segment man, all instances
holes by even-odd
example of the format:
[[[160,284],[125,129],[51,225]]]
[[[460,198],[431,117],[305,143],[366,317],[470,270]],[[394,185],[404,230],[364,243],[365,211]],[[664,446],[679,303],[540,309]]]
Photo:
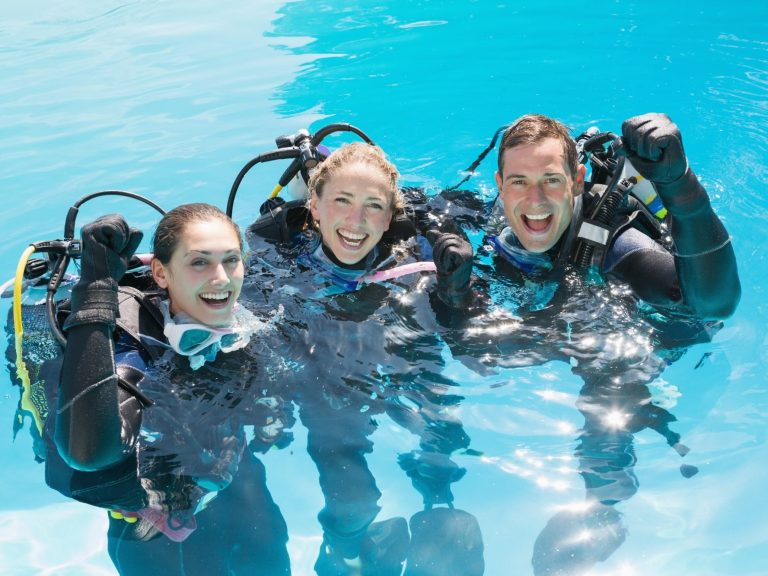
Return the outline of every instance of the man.
[[[669,215],[668,224],[674,247],[672,252],[633,226],[627,226],[614,234],[598,267],[601,274],[628,283],[639,298],[655,306],[676,311],[703,320],[725,319],[731,315],[739,301],[741,292],[735,258],[728,232],[710,206],[709,197],[688,165],[679,129],[665,114],[650,113],[632,118],[622,123],[623,146],[628,159],[641,176],[652,182]],[[492,243],[502,257],[525,274],[560,270],[572,257],[579,225],[591,208],[583,198],[586,168],[578,162],[576,144],[563,124],[546,116],[533,114],[521,117],[506,130],[499,149],[496,183],[499,190],[498,200],[508,226]],[[456,235],[444,234],[435,241],[434,257],[438,270],[438,282],[453,288],[452,293],[466,293],[469,285],[471,250],[466,242]],[[455,295],[453,302],[465,300]]]
[[[666,221],[672,245],[666,244],[653,215],[625,198],[603,219],[600,202],[612,190],[585,182],[585,167],[579,163],[576,144],[563,124],[542,115],[524,115],[507,129],[499,147],[497,181],[499,196],[484,226],[487,234],[482,253],[493,247],[492,267],[482,255],[475,266],[476,280],[472,281],[473,248],[461,234],[447,233],[432,236],[440,299],[445,305],[436,307],[446,326],[442,335],[456,357],[471,366],[491,369],[538,365],[555,360],[566,362],[583,383],[575,406],[585,418],[574,450],[587,497],[582,508],[556,513],[536,538],[532,560],[534,574],[579,573],[608,558],[623,542],[627,534],[615,505],[634,496],[639,484],[635,474],[634,435],[647,428],[657,432],[683,457],[688,450],[669,426],[676,417],[654,403],[649,385],[691,344],[709,339],[713,328],[734,312],[740,298],[740,284],[730,237],[710,205],[708,195],[688,165],[678,127],[664,114],[645,114],[623,122],[623,151],[640,176],[651,182],[668,213]],[[580,235],[593,237],[602,230],[604,245],[585,251]],[[696,473],[696,467],[685,464],[679,469],[686,478]],[[595,288],[595,274],[609,283],[606,289]],[[616,280],[629,290],[609,290]],[[632,305],[637,299],[651,305],[650,309]]]

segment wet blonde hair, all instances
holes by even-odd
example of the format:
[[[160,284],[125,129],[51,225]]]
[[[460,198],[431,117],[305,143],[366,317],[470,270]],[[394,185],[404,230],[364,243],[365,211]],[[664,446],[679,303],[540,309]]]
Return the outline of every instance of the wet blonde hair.
[[[381,148],[377,146],[359,142],[344,145],[330,155],[322,162],[310,178],[308,185],[310,196],[315,193],[320,198],[326,183],[342,168],[352,163],[358,162],[363,163],[380,172],[384,177],[387,183],[387,196],[392,212],[403,207],[404,203],[398,184],[399,173],[394,165],[389,161]]]

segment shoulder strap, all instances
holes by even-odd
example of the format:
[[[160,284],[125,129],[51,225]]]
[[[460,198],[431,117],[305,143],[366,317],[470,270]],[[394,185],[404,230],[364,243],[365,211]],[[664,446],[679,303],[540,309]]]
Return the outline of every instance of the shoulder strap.
[[[126,333],[148,354],[153,361],[158,359],[162,353],[158,348],[149,344],[141,338],[142,335],[149,336],[155,340],[164,341],[164,336],[163,332],[164,322],[162,314],[156,303],[156,297],[129,286],[119,286],[118,293],[119,316],[116,323],[118,327]]]

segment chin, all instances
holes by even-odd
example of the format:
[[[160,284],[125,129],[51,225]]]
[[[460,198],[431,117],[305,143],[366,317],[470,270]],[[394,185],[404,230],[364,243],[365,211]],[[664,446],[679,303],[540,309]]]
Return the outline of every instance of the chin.
[[[543,253],[547,251],[555,244],[549,240],[529,240],[525,241],[521,240],[520,241],[524,248],[530,252],[535,253]]]
[[[231,320],[233,313],[231,305],[229,308],[218,310],[203,310],[200,314],[200,321],[205,324],[213,326],[223,325],[227,323]]]

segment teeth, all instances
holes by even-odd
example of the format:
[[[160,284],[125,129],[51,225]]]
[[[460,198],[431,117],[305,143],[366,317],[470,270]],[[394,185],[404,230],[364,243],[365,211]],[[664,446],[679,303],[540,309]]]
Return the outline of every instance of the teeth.
[[[345,230],[339,230],[338,232],[341,236],[347,240],[354,242],[363,240],[367,235],[360,233],[356,233]]]
[[[229,292],[225,292],[221,293],[201,293],[199,297],[210,300],[226,300],[229,296]]]
[[[548,213],[546,214],[526,214],[525,217],[530,220],[544,220],[550,217],[552,213]]]

